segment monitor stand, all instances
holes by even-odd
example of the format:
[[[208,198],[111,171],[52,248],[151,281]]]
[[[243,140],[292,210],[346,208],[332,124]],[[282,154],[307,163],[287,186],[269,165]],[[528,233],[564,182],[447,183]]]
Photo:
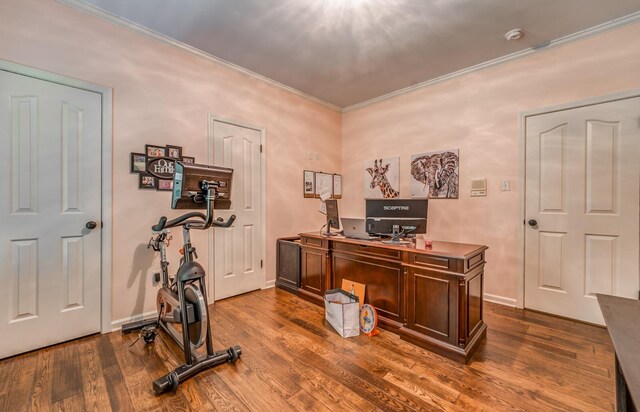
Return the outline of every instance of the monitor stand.
[[[394,245],[407,245],[412,243],[413,242],[402,240],[400,240],[400,236],[405,232],[400,230],[400,226],[398,225],[393,225],[392,239],[388,240],[382,241],[383,244]]]
[[[381,242],[381,243],[389,245],[407,245],[412,243],[413,242],[397,239],[392,239],[390,240],[385,240]]]
[[[320,233],[323,235],[321,236],[330,237],[339,235],[339,233],[335,233],[330,231],[331,229],[331,225],[328,223],[326,226],[326,232]]]

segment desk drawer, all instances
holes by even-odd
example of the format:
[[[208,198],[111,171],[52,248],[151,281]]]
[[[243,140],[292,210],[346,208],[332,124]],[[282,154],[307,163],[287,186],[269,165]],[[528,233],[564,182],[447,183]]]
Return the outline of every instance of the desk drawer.
[[[401,251],[382,247],[378,247],[367,244],[357,244],[338,242],[334,242],[332,249],[336,251],[355,253],[384,258],[398,260],[400,260],[401,256]]]
[[[314,237],[302,236],[301,240],[301,244],[303,245],[320,248],[328,249],[328,241],[325,239],[318,238]]]
[[[412,253],[410,256],[410,264],[432,268],[450,271],[455,271],[456,267],[456,260],[444,257],[435,256],[423,254]]]

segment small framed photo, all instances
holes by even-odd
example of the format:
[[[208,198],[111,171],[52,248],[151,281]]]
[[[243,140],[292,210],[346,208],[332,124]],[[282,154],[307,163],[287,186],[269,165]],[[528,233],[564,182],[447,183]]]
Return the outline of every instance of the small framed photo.
[[[163,179],[158,179],[158,185],[157,190],[162,191],[171,191],[173,188],[173,180]]]
[[[146,173],[146,158],[145,154],[139,153],[131,153],[130,164],[130,173]]]
[[[167,151],[166,147],[157,146],[151,145],[145,145],[145,150],[147,158],[166,157],[167,155]]]
[[[166,156],[175,159],[180,160],[182,157],[182,147],[167,145],[166,148]]]
[[[303,194],[304,198],[315,198],[315,172],[306,170],[304,170],[303,175]]]
[[[139,189],[157,189],[157,178],[147,173],[140,173],[139,176]]]
[[[182,162],[184,163],[195,164],[195,158],[193,157],[183,156],[182,158]]]
[[[333,198],[336,199],[341,199],[342,197],[342,176],[339,174],[334,174],[333,177]]]

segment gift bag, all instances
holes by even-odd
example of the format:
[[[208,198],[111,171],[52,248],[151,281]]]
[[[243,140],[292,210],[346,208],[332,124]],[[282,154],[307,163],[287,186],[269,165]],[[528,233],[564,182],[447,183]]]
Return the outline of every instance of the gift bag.
[[[358,297],[347,292],[341,289],[333,289],[325,292],[324,298],[325,308],[325,318],[342,337],[349,337],[358,336],[360,332],[359,323],[359,304]]]

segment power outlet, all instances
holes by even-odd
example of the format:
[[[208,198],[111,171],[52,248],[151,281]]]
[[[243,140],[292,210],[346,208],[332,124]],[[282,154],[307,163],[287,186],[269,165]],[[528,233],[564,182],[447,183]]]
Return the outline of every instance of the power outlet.
[[[159,272],[156,272],[152,273],[152,286],[156,286],[160,283],[161,277],[161,273]]]

